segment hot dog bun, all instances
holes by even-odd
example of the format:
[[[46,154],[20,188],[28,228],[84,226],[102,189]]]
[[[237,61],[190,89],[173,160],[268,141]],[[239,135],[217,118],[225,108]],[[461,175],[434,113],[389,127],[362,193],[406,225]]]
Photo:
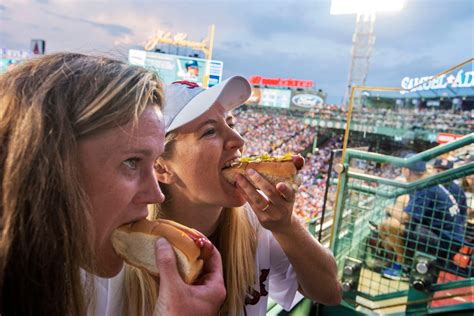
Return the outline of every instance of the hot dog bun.
[[[112,243],[114,248],[118,255],[131,265],[144,270],[153,275],[159,276],[159,271],[155,262],[155,244],[157,239],[164,238],[172,245],[176,255],[179,272],[185,282],[189,284],[195,281],[202,269],[203,264],[203,260],[199,259],[201,252],[200,248],[196,245],[195,240],[206,237],[197,231],[169,220],[160,219],[153,221],[149,221],[144,219],[134,223],[124,225],[116,229],[112,235]]]
[[[252,180],[247,176],[246,171],[248,169],[253,169],[256,171],[271,183],[275,185],[280,182],[284,182],[296,191],[301,183],[301,179],[297,172],[304,164],[304,158],[298,155],[287,154],[283,156],[274,156],[264,155],[253,157],[246,157],[240,158],[238,162],[233,163],[230,167],[224,168],[222,172],[224,177],[232,184],[234,184],[236,180],[236,175],[240,174],[246,177],[253,184]]]

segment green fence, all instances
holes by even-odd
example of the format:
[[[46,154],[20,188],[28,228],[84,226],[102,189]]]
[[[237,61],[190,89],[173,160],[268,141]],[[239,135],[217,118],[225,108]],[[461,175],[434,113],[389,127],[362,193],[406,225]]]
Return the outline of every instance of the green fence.
[[[344,290],[344,305],[346,310],[383,313],[415,313],[462,312],[474,308],[474,258],[471,231],[473,224],[468,217],[467,206],[472,204],[472,194],[451,193],[451,186],[460,185],[467,176],[474,174],[474,161],[464,161],[456,164],[454,168],[435,174],[424,172],[411,173],[417,177],[415,181],[410,182],[358,172],[356,168],[350,167],[357,161],[383,164],[413,170],[438,157],[467,146],[474,144],[474,134],[470,134],[454,142],[436,147],[408,158],[401,158],[350,149],[346,152],[338,181],[340,187],[337,201],[331,245],[338,264],[339,273]],[[471,193],[473,188],[458,187]],[[461,196],[467,196],[464,203]]]
[[[471,113],[460,114],[453,109],[449,111],[415,111],[404,102],[402,107],[396,104],[400,97],[419,98],[417,86],[407,91],[400,88],[352,87],[350,102],[347,109],[323,109],[302,117],[307,126],[316,128],[323,134],[336,129],[345,130],[342,154],[335,159],[333,168],[328,176],[323,212],[309,223],[309,230],[324,244],[331,248],[337,261],[340,280],[344,289],[343,300],[340,305],[333,307],[321,306],[304,299],[291,313],[283,312],[276,304],[269,303],[269,315],[402,315],[406,314],[421,315],[432,314],[473,315],[474,305],[474,217],[470,218],[468,214],[474,215],[473,204],[474,187],[465,187],[464,180],[474,175],[474,138]],[[416,177],[408,170],[425,163],[432,168],[435,158],[444,160],[455,157],[453,167],[437,173],[429,169]],[[450,75],[462,68],[465,72],[472,70],[474,57],[434,76],[431,80]],[[467,135],[449,144],[437,146],[438,136],[442,132]],[[405,151],[424,151],[405,159]],[[454,193],[455,183],[467,198],[462,202],[462,194]],[[390,100],[397,105],[386,110],[386,100]],[[454,97],[459,97],[457,89],[450,90]],[[400,178],[401,173],[409,177],[407,182]],[[373,96],[368,107],[366,95]]]

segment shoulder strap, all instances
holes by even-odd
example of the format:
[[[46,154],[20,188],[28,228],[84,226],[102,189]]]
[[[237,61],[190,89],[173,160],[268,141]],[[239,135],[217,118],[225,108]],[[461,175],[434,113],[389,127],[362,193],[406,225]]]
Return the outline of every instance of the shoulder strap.
[[[454,216],[459,214],[460,212],[458,204],[454,196],[444,187],[445,186],[440,184],[439,186],[448,196],[448,197],[452,203],[452,205],[449,209],[449,212],[451,216]]]

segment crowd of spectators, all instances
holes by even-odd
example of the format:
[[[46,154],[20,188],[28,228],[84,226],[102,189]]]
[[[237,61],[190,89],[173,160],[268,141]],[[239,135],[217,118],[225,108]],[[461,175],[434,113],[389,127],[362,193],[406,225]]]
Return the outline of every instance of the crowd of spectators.
[[[250,156],[266,153],[273,155],[282,155],[288,153],[301,153],[305,158],[305,165],[300,172],[302,179],[302,184],[299,188],[296,196],[295,211],[301,220],[308,221],[316,217],[323,207],[325,190],[328,174],[329,163],[332,150],[342,148],[342,135],[331,137],[314,150],[313,143],[317,130],[313,127],[304,124],[303,115],[288,110],[262,111],[250,107],[241,109],[236,112],[236,128],[246,141],[244,155]],[[434,112],[422,110],[416,113],[402,110],[396,112],[391,110],[383,109],[375,111],[374,109],[365,109],[353,112],[353,122],[366,125],[381,126],[388,126],[396,128],[419,128],[452,131],[454,127],[459,128],[464,126],[471,129],[464,132],[472,132],[474,112],[455,113],[445,112]],[[400,175],[400,167],[378,164],[360,160],[354,162],[351,166],[366,173],[385,178],[394,179]],[[345,121],[347,112],[336,105],[324,105],[314,111],[305,113],[304,117],[312,116],[327,120],[334,120]],[[358,147],[354,143],[350,143],[349,147]],[[395,152],[389,154],[397,156]],[[376,186],[375,182],[370,184]]]
[[[250,111],[240,111],[237,115],[237,129],[246,140],[245,151],[245,155],[257,155],[266,152],[275,155],[282,155],[288,152],[298,153],[302,151],[312,144],[314,137],[315,129],[307,126],[298,118],[294,118],[273,113]]]
[[[248,156],[266,153],[273,155],[282,155],[288,153],[301,153],[305,158],[305,164],[300,172],[302,183],[296,195],[295,212],[302,221],[308,221],[315,217],[322,209],[324,201],[324,195],[328,172],[328,167],[332,149],[342,148],[342,136],[331,138],[320,148],[313,153],[311,151],[316,133],[315,129],[304,124],[301,119],[276,113],[247,110],[236,113],[236,127],[239,132],[246,140],[244,153]]]
[[[302,180],[302,184],[299,188],[296,196],[295,207],[296,214],[305,221],[308,221],[316,217],[323,207],[325,190],[329,173],[329,166],[332,150],[342,148],[342,136],[335,136],[326,141],[318,150],[313,153],[308,153],[306,156],[305,165],[300,172]]]
[[[474,131],[474,111],[455,112],[453,111],[443,111],[428,109],[409,110],[405,109],[399,109],[395,110],[383,108],[380,109],[372,108],[353,109],[351,121],[353,124],[357,124],[375,127],[387,127],[415,131],[423,131],[436,133],[441,132],[445,132],[457,134],[467,134]],[[305,113],[305,117],[312,117],[327,121],[346,122],[347,117],[347,113],[346,109],[335,105],[330,105],[323,108],[316,108],[311,111]]]

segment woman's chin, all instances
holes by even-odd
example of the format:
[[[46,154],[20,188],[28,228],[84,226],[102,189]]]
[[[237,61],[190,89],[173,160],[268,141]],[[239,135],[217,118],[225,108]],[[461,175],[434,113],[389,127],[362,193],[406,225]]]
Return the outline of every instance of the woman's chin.
[[[227,206],[228,207],[239,207],[243,206],[247,202],[245,198],[240,192],[236,191],[232,196],[232,198],[229,202]]]
[[[224,179],[224,183],[222,187],[224,191],[226,196],[228,197],[226,202],[224,206],[227,207],[238,207],[242,206],[247,202],[244,196],[241,192],[235,185],[231,184],[225,180]]]
[[[124,260],[116,254],[114,250],[106,252],[109,254],[100,256],[99,261],[97,264],[97,269],[95,273],[97,276],[105,278],[111,278],[119,274],[122,269],[124,265]]]

